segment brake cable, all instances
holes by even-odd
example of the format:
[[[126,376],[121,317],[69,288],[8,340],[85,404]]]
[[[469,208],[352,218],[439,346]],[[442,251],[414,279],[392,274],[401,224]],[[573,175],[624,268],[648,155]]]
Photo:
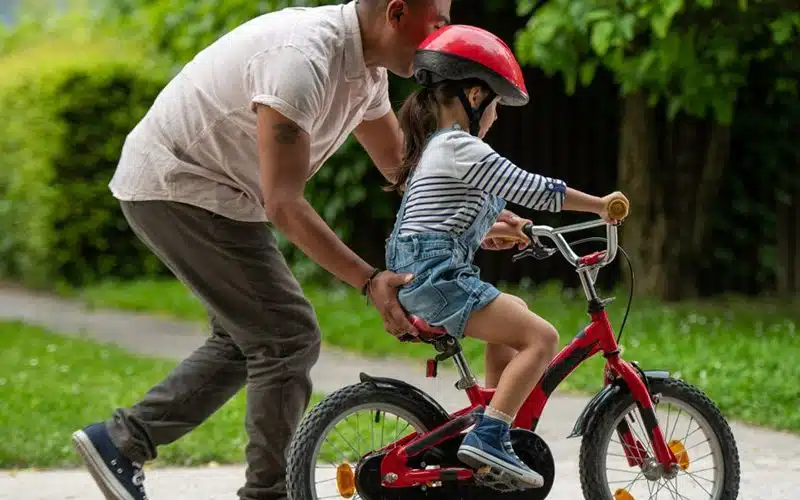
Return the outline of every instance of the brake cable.
[[[629,290],[628,304],[627,304],[625,313],[623,317],[616,341],[619,343],[629,314],[632,302],[635,283],[635,275],[631,260],[627,253],[621,245],[617,245],[618,250],[623,254],[628,264],[631,278],[631,282]],[[570,246],[577,245],[591,241],[598,241],[607,243],[607,239],[600,237],[588,237],[586,238],[580,239],[574,242],[569,243]]]

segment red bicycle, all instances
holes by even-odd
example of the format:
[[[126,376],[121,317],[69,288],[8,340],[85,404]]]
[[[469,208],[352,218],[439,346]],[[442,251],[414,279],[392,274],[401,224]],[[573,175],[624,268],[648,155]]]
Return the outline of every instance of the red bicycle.
[[[528,224],[524,229],[532,244],[514,256],[514,262],[524,257],[547,258],[559,251],[575,267],[587,300],[591,322],[556,356],[516,416],[511,433],[513,447],[520,458],[546,479],[543,488],[525,489],[504,481],[490,469],[475,470],[460,462],[455,455],[466,430],[474,424],[475,418],[491,400],[495,390],[482,387],[473,375],[455,338],[412,317],[420,331],[420,340],[432,344],[440,354],[428,362],[428,377],[435,377],[438,362],[452,358],[460,375],[455,387],[466,392],[471,405],[451,414],[425,392],[403,381],[360,374],[361,382],[333,392],[311,409],[298,428],[289,452],[287,481],[290,500],[341,498],[416,500],[421,499],[544,499],[550,494],[555,475],[554,459],[546,442],[534,432],[547,401],[558,385],[582,362],[601,352],[605,358],[604,385],[579,415],[569,438],[582,437],[578,469],[585,500],[630,500],[648,498],[735,500],[738,495],[740,476],[738,451],[731,429],[715,404],[699,390],[665,371],[643,371],[637,363],[624,360],[605,308],[610,299],[600,299],[594,286],[599,270],[613,261],[618,253],[617,227],[598,220],[556,228]],[[563,235],[606,225],[606,250],[578,257]],[[631,293],[620,330],[620,337],[631,305],[633,283],[631,279]],[[544,246],[538,239],[543,236],[555,242],[555,249]],[[610,474],[621,473],[622,479],[611,479]]]

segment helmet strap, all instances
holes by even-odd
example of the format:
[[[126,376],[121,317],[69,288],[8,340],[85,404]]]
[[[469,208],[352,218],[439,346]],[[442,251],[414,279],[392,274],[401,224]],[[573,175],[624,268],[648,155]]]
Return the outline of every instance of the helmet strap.
[[[470,134],[477,136],[480,130],[480,121],[482,116],[486,109],[496,96],[496,95],[492,90],[488,90],[488,94],[477,108],[472,108],[466,93],[463,89],[458,96],[467,114],[469,124]]]

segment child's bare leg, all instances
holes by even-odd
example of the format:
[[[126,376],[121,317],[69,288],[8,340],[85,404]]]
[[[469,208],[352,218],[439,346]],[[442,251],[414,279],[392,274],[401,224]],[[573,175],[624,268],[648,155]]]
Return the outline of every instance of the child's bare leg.
[[[524,464],[515,454],[510,441],[509,426],[520,407],[538,381],[558,349],[558,333],[549,323],[520,305],[517,298],[503,293],[493,302],[481,310],[474,313],[468,321],[465,330],[465,335],[491,343],[505,345],[518,351],[501,375],[494,397],[475,427],[464,439],[458,453],[459,459],[474,467],[489,465],[515,477],[531,486],[537,487],[543,485],[543,478]]]
[[[490,406],[499,411],[513,417],[541,377],[544,371],[557,352],[558,342],[558,334],[554,327],[548,322],[529,310],[519,308],[518,298],[503,294],[483,309],[473,314],[466,324],[465,335],[492,343],[505,345],[519,352],[508,364],[500,378],[495,395]]]
[[[506,367],[517,353],[517,350],[511,347],[497,343],[488,342],[486,346],[485,357],[485,388],[496,388],[499,382],[501,376]],[[527,304],[521,299],[512,295],[507,296],[516,301],[526,312],[528,309]]]
[[[487,343],[485,354],[485,388],[496,388],[499,382],[501,376],[504,370],[517,353],[515,349],[501,344],[491,343]]]

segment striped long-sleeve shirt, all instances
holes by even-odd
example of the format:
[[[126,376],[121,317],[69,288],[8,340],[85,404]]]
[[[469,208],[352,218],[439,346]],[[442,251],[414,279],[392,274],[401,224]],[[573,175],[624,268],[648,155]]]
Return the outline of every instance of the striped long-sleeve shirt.
[[[468,228],[491,195],[495,195],[511,203],[538,210],[557,212],[561,210],[566,191],[566,185],[564,181],[525,171],[497,153],[481,139],[456,128],[438,132],[431,138],[407,187],[408,194],[405,211],[400,228],[400,234],[424,232],[449,232],[459,234]]]

